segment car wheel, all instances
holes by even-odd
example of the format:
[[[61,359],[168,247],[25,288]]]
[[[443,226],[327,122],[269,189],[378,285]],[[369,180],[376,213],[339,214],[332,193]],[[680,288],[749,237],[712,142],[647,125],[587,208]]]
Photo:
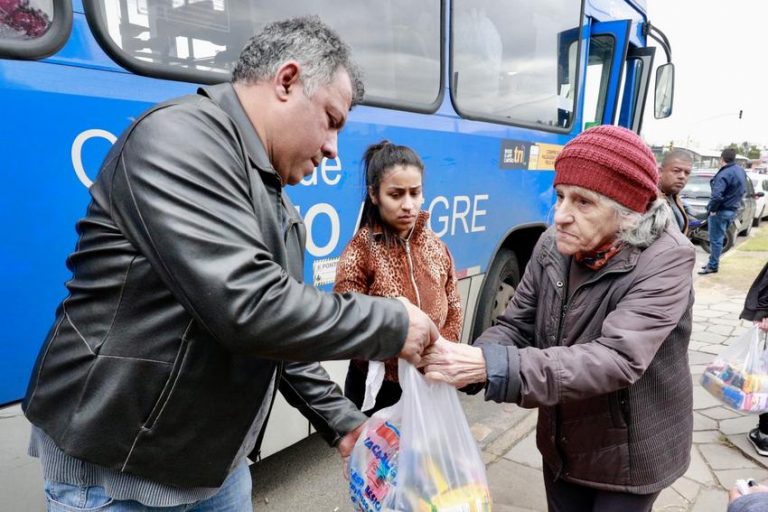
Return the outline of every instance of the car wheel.
[[[735,244],[737,236],[735,224],[731,223],[726,233],[726,237],[723,248],[723,253],[724,253],[731,249]],[[702,240],[700,244],[702,248],[705,252],[710,253],[711,249],[710,244],[708,240]]]
[[[748,236],[751,231],[753,224],[753,222],[746,221],[742,224],[746,227],[740,232],[739,231],[739,235],[744,236]]]
[[[761,221],[764,216],[765,211],[765,207],[764,205],[759,214],[759,215],[756,216],[753,221],[753,225],[754,227],[758,227],[759,226]]]
[[[496,256],[487,274],[485,284],[479,298],[474,326],[473,339],[477,338],[483,331],[495,323],[495,319],[504,312],[508,303],[514,295],[516,289],[520,281],[520,274],[517,257],[514,251],[506,248],[501,248]]]

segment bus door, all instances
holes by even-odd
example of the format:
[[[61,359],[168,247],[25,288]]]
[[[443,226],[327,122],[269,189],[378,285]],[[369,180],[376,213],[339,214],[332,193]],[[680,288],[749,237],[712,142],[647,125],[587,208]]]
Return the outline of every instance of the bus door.
[[[622,84],[621,103],[618,120],[618,124],[639,133],[642,126],[644,107],[647,96],[656,47],[641,48],[630,44],[626,59],[625,72]]]
[[[590,26],[589,39],[587,45],[587,68],[585,78],[583,115],[584,129],[601,124],[613,124],[616,114],[625,59],[627,54],[631,20],[619,20],[607,22],[597,22],[593,20]]]

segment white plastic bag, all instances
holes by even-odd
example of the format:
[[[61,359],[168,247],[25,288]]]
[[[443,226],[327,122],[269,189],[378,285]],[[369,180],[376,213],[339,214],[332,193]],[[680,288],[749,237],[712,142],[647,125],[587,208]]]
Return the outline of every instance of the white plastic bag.
[[[399,360],[399,378],[403,393],[398,403],[373,415],[367,423],[350,457],[350,492],[355,511],[442,512],[486,512],[491,510],[491,500],[484,467],[477,444],[472,436],[455,389],[446,384],[428,380],[407,362]]]
[[[768,411],[768,353],[766,349],[766,333],[753,326],[708,365],[701,377],[701,385],[722,402],[731,408],[740,412],[761,413]]]

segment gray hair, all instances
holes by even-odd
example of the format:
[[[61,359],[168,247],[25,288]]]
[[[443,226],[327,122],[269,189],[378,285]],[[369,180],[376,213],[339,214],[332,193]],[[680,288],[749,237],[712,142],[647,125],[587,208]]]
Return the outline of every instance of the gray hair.
[[[667,202],[664,198],[656,198],[645,213],[640,213],[630,209],[607,197],[601,195],[602,200],[613,208],[619,220],[619,229],[617,235],[618,240],[622,241],[628,245],[640,248],[646,248],[659,238],[671,220],[673,215]]]
[[[310,98],[318,87],[332,83],[340,67],[347,71],[352,84],[352,106],[363,101],[364,88],[358,66],[352,61],[349,48],[334,31],[316,16],[307,16],[278,21],[267,25],[262,31],[251,38],[241,53],[232,72],[232,81],[236,83],[253,83],[274,77],[280,66],[288,60],[296,60],[301,67],[301,79],[306,95]]]

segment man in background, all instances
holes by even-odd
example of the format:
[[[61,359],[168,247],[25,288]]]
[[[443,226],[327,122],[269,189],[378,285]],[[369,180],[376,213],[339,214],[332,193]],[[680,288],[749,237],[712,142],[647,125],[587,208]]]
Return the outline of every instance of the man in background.
[[[667,152],[664,156],[659,172],[660,176],[659,187],[673,212],[677,224],[683,234],[687,234],[688,226],[688,218],[686,205],[682,201],[679,196],[680,191],[684,188],[688,181],[692,168],[693,162],[690,153],[682,149],[676,148]]]
[[[722,151],[720,161],[721,167],[710,181],[711,195],[707,208],[708,214],[708,230],[711,250],[709,260],[706,266],[700,270],[697,274],[704,275],[718,272],[719,262],[723,247],[726,233],[728,228],[735,218],[742,205],[742,201],[746,190],[746,174],[742,167],[735,163],[736,151],[732,148],[727,148]]]

